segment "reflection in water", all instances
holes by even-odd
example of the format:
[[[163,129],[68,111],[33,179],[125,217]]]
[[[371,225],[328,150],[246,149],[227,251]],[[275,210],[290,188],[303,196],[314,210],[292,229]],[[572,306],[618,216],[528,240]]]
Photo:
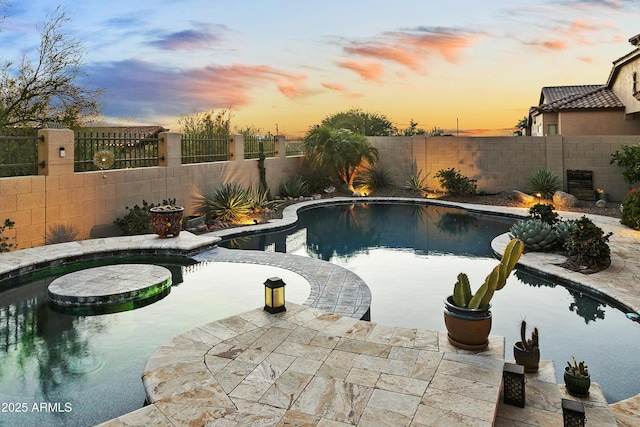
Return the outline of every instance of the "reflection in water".
[[[595,321],[598,319],[605,319],[605,304],[591,298],[585,298],[583,294],[579,292],[569,290],[569,292],[575,301],[571,303],[569,307],[570,311],[574,312],[585,320],[586,325],[591,321]]]
[[[462,233],[467,233],[471,227],[477,226],[477,218],[466,213],[455,213],[445,212],[440,218],[436,224],[437,228],[448,234],[454,235],[458,235]]]
[[[507,232],[515,220],[503,217],[467,213],[462,210],[432,205],[354,204],[349,206],[323,207],[302,212],[295,228],[281,232],[265,234],[247,241],[239,247],[262,250],[275,245],[278,251],[321,258],[349,269],[360,276],[369,285],[372,294],[371,321],[389,325],[443,331],[442,302],[450,293],[458,273],[465,271],[476,288],[496,264],[490,243],[495,236]],[[510,346],[519,339],[519,324],[523,318],[540,329],[542,358],[555,361],[560,383],[563,365],[573,353],[587,360],[610,403],[640,392],[640,385],[623,372],[635,369],[640,348],[640,328],[616,308],[519,269],[512,274],[506,287],[494,296],[492,334],[506,337],[506,356],[511,357]],[[607,348],[624,348],[624,355],[616,355],[616,373],[610,369],[612,355]],[[288,236],[307,236],[306,245],[287,246]]]

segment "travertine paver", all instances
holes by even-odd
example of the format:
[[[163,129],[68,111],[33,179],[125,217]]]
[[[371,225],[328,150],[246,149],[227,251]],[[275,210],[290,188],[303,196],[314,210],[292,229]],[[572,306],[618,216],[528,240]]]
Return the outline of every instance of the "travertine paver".
[[[171,272],[167,268],[159,266],[146,264],[126,264],[96,267],[66,274],[54,280],[48,287],[48,296],[50,301],[55,304],[66,308],[81,307],[104,307],[125,302],[141,300],[152,297],[169,289],[171,285]]]
[[[365,291],[346,300],[350,305],[323,302],[322,283],[333,296],[330,280],[332,266],[309,263],[309,258],[286,255],[224,250],[219,248],[206,252],[205,257],[234,262],[257,263],[292,269],[311,281],[312,289],[310,300],[321,310],[289,304],[287,313],[268,315],[262,310],[255,310],[205,325],[181,335],[157,350],[146,366],[144,380],[149,395],[155,403],[103,424],[109,426],[204,425],[205,420],[218,419],[212,425],[280,424],[285,425],[344,425],[335,419],[350,419],[351,407],[343,407],[345,413],[339,414],[340,402],[360,401],[372,389],[366,406],[356,405],[361,425],[427,425],[490,425],[493,418],[498,426],[527,425],[561,425],[559,402],[564,395],[563,386],[556,384],[553,364],[545,363],[537,375],[527,374],[527,407],[523,409],[499,404],[500,392],[495,387],[504,357],[504,338],[491,336],[489,352],[470,354],[451,347],[444,333],[360,322],[361,307],[367,303]],[[619,224],[619,219],[589,215],[606,232],[611,231],[612,266],[604,272],[588,275],[570,272],[557,266],[561,259],[533,253],[523,255],[521,263],[544,274],[548,274],[607,293],[636,312],[640,311],[640,259],[636,256],[640,233]],[[153,236],[135,236],[74,242],[0,254],[0,279],[33,269],[34,265],[54,265],[69,257],[126,251],[194,254],[213,244],[223,236],[238,233],[237,229],[197,236],[185,232],[175,239],[158,239]],[[597,384],[593,384],[590,396],[584,400],[587,417],[598,425],[636,426],[640,417],[640,400],[638,396],[608,406]],[[328,202],[315,201],[289,206],[283,213],[283,219],[249,228],[258,231],[295,222],[297,208]],[[434,202],[480,212],[527,216],[526,209]],[[303,392],[314,379],[316,392],[322,396],[321,384],[340,391],[341,400],[336,402],[314,401]],[[348,285],[361,290],[359,278],[347,274],[345,281],[339,283],[340,292],[353,294]],[[280,340],[278,346],[265,349],[263,336],[273,327]],[[492,243],[499,254],[509,237],[501,236]],[[425,383],[428,383],[412,416],[408,415]],[[559,212],[564,219],[579,218],[582,214]],[[401,202],[423,203],[424,199],[394,199]],[[245,398],[266,389],[257,401]],[[354,203],[350,197],[329,202]],[[397,409],[389,408],[388,402],[397,402]],[[343,310],[347,319],[331,310]],[[464,387],[453,385],[458,377]],[[297,402],[296,411],[287,405]],[[385,199],[365,198],[367,202]]]

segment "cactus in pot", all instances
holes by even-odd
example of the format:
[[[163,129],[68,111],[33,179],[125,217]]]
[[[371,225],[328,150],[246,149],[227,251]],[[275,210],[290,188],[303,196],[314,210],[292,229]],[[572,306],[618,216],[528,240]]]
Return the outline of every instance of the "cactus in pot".
[[[501,289],[505,286],[507,278],[516,265],[523,252],[524,246],[523,242],[518,239],[512,239],[507,246],[501,261],[486,278],[484,283],[478,289],[475,294],[472,294],[468,276],[464,273],[460,273],[457,281],[454,286],[453,303],[458,307],[470,309],[488,308],[491,300],[495,291]]]
[[[532,373],[538,371],[540,357],[538,328],[534,328],[530,338],[527,338],[527,324],[525,320],[522,320],[520,330],[520,334],[521,340],[515,343],[513,348],[515,360],[517,364],[524,366],[526,372]]]

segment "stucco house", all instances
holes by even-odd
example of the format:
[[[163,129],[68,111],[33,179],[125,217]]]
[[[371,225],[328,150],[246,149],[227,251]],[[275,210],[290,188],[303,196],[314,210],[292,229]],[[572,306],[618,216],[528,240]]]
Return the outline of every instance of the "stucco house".
[[[630,43],[636,47],[633,51],[613,62],[613,66],[606,84],[543,87],[538,105],[530,108],[526,133],[533,136],[557,135],[640,135],[640,34],[629,39]]]

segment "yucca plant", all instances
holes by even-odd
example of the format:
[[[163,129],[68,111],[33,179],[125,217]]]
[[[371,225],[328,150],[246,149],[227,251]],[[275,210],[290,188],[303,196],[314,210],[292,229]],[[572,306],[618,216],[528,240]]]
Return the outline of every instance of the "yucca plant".
[[[368,167],[364,172],[362,178],[358,180],[358,184],[362,184],[371,189],[381,189],[393,185],[390,174],[384,169],[379,167]]]
[[[266,189],[262,191],[258,188],[251,186],[247,191],[247,195],[249,203],[249,207],[251,210],[262,209],[270,209],[275,207],[282,202],[276,200],[269,200],[268,194],[270,190]]]
[[[252,211],[251,202],[249,198],[247,190],[237,184],[227,183],[215,190],[214,193],[208,196],[202,196],[196,207],[197,210],[204,213],[212,219],[228,222],[236,222],[248,216]]]
[[[309,196],[309,190],[307,182],[303,177],[299,176],[295,176],[289,180],[280,182],[279,195],[282,197],[291,197],[296,198],[302,196]]]
[[[532,172],[527,179],[527,192],[532,195],[536,195],[538,194],[545,199],[551,199],[555,192],[562,189],[562,184],[560,179],[554,171],[543,168],[541,168]]]
[[[411,175],[409,179],[404,183],[404,188],[418,193],[423,194],[428,190],[427,181],[427,176],[423,176],[421,169],[417,174]]]

